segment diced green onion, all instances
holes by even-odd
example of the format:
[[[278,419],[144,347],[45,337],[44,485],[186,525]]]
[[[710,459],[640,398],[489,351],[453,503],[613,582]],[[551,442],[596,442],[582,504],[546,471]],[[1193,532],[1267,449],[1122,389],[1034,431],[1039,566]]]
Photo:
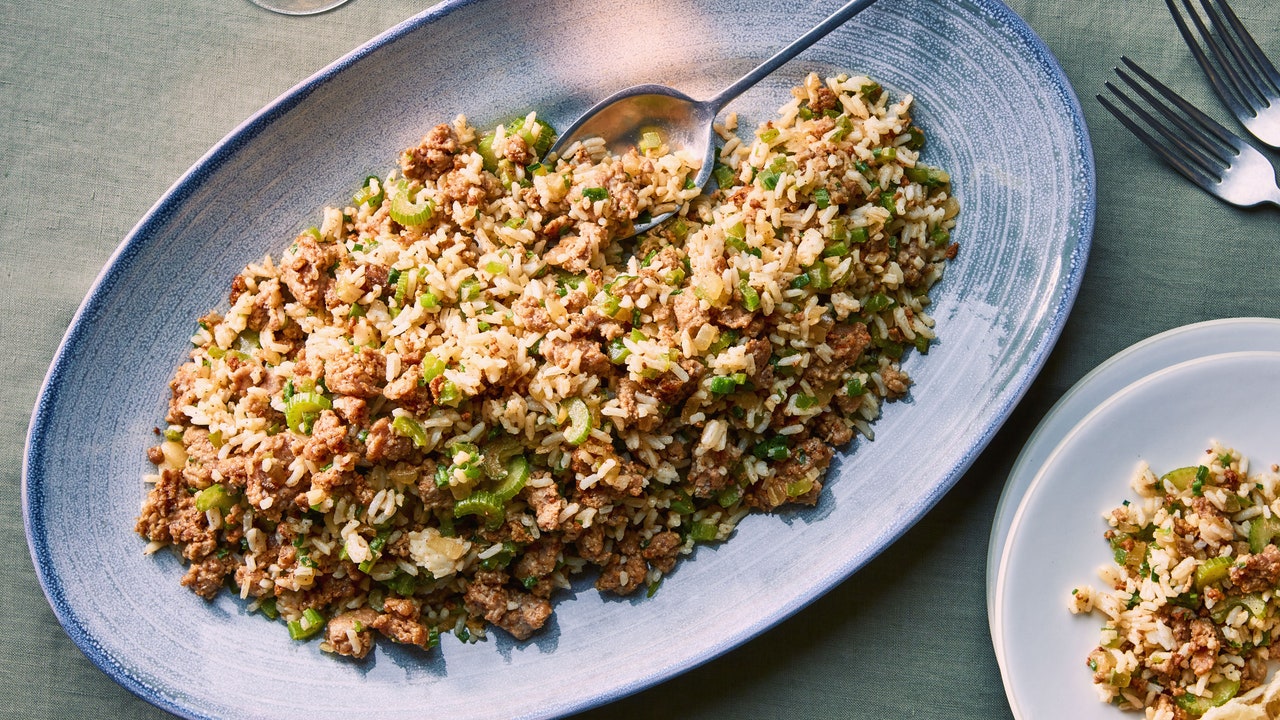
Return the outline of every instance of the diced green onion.
[[[285,402],[285,416],[287,427],[295,432],[309,434],[310,426],[321,411],[331,409],[333,404],[326,396],[313,392],[296,392]]]
[[[569,423],[564,432],[565,440],[575,446],[582,444],[588,438],[593,427],[593,420],[589,409],[584,400],[573,396],[566,401]]]
[[[352,197],[353,204],[357,207],[367,204],[371,210],[375,210],[379,208],[384,201],[385,195],[383,188],[379,179],[375,176],[367,176],[365,183]]]
[[[319,633],[325,627],[325,621],[318,611],[312,608],[306,608],[301,619],[287,623],[289,633],[292,640],[305,640]]]
[[[843,242],[836,242],[826,247],[822,253],[822,257],[841,257],[849,253],[848,245]]]
[[[872,152],[874,158],[883,161],[891,161],[896,160],[897,154],[895,147],[887,147],[885,148],[875,148]]]
[[[740,501],[742,497],[741,489],[735,486],[721,492],[717,497],[717,501],[720,506],[727,509]]]
[[[847,116],[840,114],[835,118],[836,128],[831,134],[831,140],[834,142],[839,142],[845,138],[852,129],[852,123]]]
[[[795,396],[795,405],[797,409],[805,410],[814,407],[818,402],[816,397],[802,393]]]
[[[696,541],[701,542],[713,541],[717,538],[719,530],[717,523],[702,521],[692,523],[689,532],[689,537]]]
[[[365,308],[357,303],[353,303],[350,307],[348,317],[357,318],[366,316],[367,312]]]
[[[733,185],[734,179],[734,172],[729,166],[722,164],[716,164],[713,169],[712,176],[716,182],[718,187],[722,189],[726,189]]]
[[[813,198],[819,209],[827,209],[830,205],[831,199],[829,191],[825,187],[821,187],[813,192]]]
[[[740,291],[742,295],[742,304],[745,310],[749,312],[754,312],[761,307],[761,301],[759,293],[756,289],[749,285],[745,279],[740,284]]]
[[[582,196],[592,201],[598,201],[603,200],[609,197],[608,189],[604,187],[590,187],[582,189]]]
[[[394,418],[391,424],[394,431],[401,436],[410,438],[416,447],[422,448],[428,444],[428,437],[425,430],[417,420],[407,415],[402,415]]]
[[[829,269],[824,262],[819,261],[806,270],[809,275],[814,289],[821,291],[829,290],[832,286]]]
[[[913,126],[908,129],[908,140],[904,146],[911,150],[916,151],[922,150],[926,143],[926,137],[923,131],[919,127]]]
[[[756,457],[762,459],[768,459],[778,461],[788,459],[791,453],[786,436],[781,435],[777,435],[772,438],[763,441],[757,444],[752,450],[752,454]]]
[[[460,300],[465,302],[474,300],[478,298],[481,292],[481,287],[479,281],[473,277],[468,277],[460,283],[458,292]]]
[[[670,501],[669,508],[673,511],[681,515],[690,515],[694,513],[696,509],[689,495],[682,490],[677,498]]]
[[[867,312],[876,313],[886,309],[894,305],[895,301],[882,292],[879,292],[874,294],[863,303],[862,308]]]
[[[320,231],[317,227],[311,226],[304,232],[312,237],[315,241],[320,242],[323,240],[322,235]]]
[[[879,204],[884,208],[890,212],[890,216],[893,217],[897,212],[895,193],[893,190],[887,190],[881,193]]]
[[[510,541],[503,541],[501,550],[485,559],[481,560],[480,565],[482,569],[491,571],[501,569],[507,567],[514,558],[519,549],[517,545]]]
[[[611,363],[616,364],[620,364],[624,363],[631,353],[630,349],[626,346],[623,338],[619,337],[610,341],[607,346],[607,356]]]
[[[738,331],[731,329],[726,329],[721,331],[719,337],[708,347],[707,351],[708,355],[713,355],[721,352],[731,346],[736,342],[739,336]]]
[[[862,381],[860,378],[855,376],[849,379],[845,386],[846,395],[849,397],[857,397],[863,395],[866,391]]]
[[[412,227],[424,225],[432,216],[435,205],[433,200],[427,196],[415,202],[411,198],[408,183],[402,180],[397,185],[397,191],[392,195],[389,210],[390,218],[404,227]]]
[[[484,456],[475,444],[467,441],[460,441],[451,444],[447,449],[448,457],[455,458],[465,455],[466,459],[455,463],[450,466],[450,475],[455,475],[459,470],[465,478],[470,481],[478,480],[484,472]]]
[[[220,484],[213,484],[197,493],[194,498],[195,507],[199,511],[204,512],[216,508],[223,511],[229,510],[235,503],[235,498]]]
[[[446,363],[438,358],[433,353],[426,353],[420,364],[420,369],[421,377],[428,383],[441,375],[446,368]]]
[[[777,128],[769,127],[759,132],[758,136],[760,140],[767,144],[773,143],[779,136],[780,132]]]
[[[935,187],[945,185],[950,182],[950,175],[944,170],[920,164],[914,166],[903,168],[904,176],[911,181],[917,183],[930,187]]]
[[[415,576],[403,572],[398,574],[389,580],[383,582],[385,585],[396,594],[402,597],[409,597],[413,595],[416,590],[417,580]]]
[[[860,244],[867,242],[869,238],[869,231],[867,227],[863,226],[853,228],[849,229],[848,234],[849,243]]]
[[[879,100],[882,94],[883,90],[882,86],[878,83],[872,81],[860,88],[860,93],[866,101],[874,104]]]
[[[462,395],[461,391],[453,381],[446,380],[441,386],[438,399],[440,404],[447,405],[453,407],[462,400]]]
[[[713,394],[720,395],[728,394],[734,392],[738,387],[738,383],[730,376],[714,376],[710,382],[710,389]]]
[[[789,287],[796,289],[805,287],[811,284],[812,278],[808,272],[804,272],[794,277]]]
[[[506,265],[503,263],[495,260],[493,261],[488,261],[483,268],[492,275],[499,275],[504,273],[506,269]]]
[[[261,599],[258,606],[259,610],[270,619],[274,620],[278,618],[279,614],[275,597],[268,596]]]

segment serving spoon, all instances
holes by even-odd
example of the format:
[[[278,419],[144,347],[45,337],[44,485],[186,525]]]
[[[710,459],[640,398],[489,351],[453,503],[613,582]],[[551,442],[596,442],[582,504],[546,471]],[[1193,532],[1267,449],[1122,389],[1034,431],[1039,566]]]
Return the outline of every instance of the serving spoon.
[[[698,188],[703,187],[711,175],[715,149],[713,123],[719,112],[732,100],[855,15],[873,4],[877,0],[851,0],[826,19],[715,96],[705,101],[698,101],[668,86],[653,84],[644,84],[626,88],[600,101],[569,126],[548,151],[557,155],[574,143],[592,137],[602,138],[611,152],[620,154],[637,145],[642,132],[658,132],[672,148],[682,148],[702,157],[702,164],[693,181]],[[641,233],[661,223],[677,211],[669,211],[633,227],[633,234]]]

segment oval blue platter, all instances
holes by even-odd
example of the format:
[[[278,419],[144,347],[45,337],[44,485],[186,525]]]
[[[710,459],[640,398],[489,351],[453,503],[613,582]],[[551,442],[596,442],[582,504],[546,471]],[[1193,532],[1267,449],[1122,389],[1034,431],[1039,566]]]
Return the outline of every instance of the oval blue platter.
[[[297,232],[317,222],[323,205],[344,202],[367,174],[383,174],[428,128],[463,112],[479,127],[534,109],[559,128],[616,89],[644,82],[667,83],[697,98],[710,96],[836,9],[837,1],[778,5],[764,0],[650,0],[624,13],[588,0],[466,0],[446,2],[397,26],[313,76],[245,122],[188,171],[125,238],[81,305],[52,364],[32,417],[24,461],[23,506],[30,551],[49,602],[69,636],[109,676],[150,703],[188,718],[543,718],[563,715],[619,698],[714,658],[791,615],[854,573],[909,528],[950,489],[1000,427],[1039,371],[1066,321],[1083,273],[1094,223],[1094,165],[1077,97],[1049,51],[1019,17],[996,0],[882,0],[732,104],[745,134],[782,104],[807,71],[865,73],[916,99],[915,116],[930,137],[924,159],[950,170],[962,207],[959,255],[934,293],[940,340],[926,357],[910,356],[905,365],[916,381],[910,401],[887,406],[875,437],[837,456],[822,501],[811,510],[748,517],[727,544],[701,547],[649,598],[602,598],[585,581],[558,599],[553,623],[540,636],[520,644],[498,630],[476,645],[449,641],[430,654],[384,644],[364,663],[334,659],[224,596],[208,604],[178,584],[181,563],[167,552],[147,557],[133,527],[150,467],[145,452],[165,411],[168,379],[184,358],[196,318],[224,304],[230,280],[245,264],[282,250]]]

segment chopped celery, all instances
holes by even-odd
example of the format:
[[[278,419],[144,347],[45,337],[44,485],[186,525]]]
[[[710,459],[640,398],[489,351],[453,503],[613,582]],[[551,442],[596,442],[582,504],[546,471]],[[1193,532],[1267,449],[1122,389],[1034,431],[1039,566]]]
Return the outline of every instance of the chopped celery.
[[[296,392],[285,402],[285,417],[287,426],[293,431],[309,435],[310,428],[316,417],[321,411],[331,409],[333,403],[326,397],[316,392]]]
[[[1196,568],[1194,575],[1195,588],[1199,590],[1211,585],[1220,582],[1228,577],[1231,566],[1234,561],[1232,557],[1215,557],[1207,560]]]
[[[410,438],[416,447],[425,447],[429,441],[425,430],[419,422],[410,416],[402,415],[394,418],[392,422],[392,429],[399,435]]]
[[[569,423],[564,432],[565,440],[573,445],[581,445],[588,438],[593,427],[593,420],[589,409],[584,400],[573,396],[566,401]]]
[[[371,210],[375,210],[379,208],[384,201],[385,195],[382,185],[378,177],[374,176],[368,176],[365,181],[364,185],[353,195],[352,202],[357,208],[363,205],[367,204]]]
[[[423,197],[415,201],[411,197],[409,187],[406,181],[401,180],[397,185],[396,191],[391,197],[389,209],[390,218],[399,224],[408,227],[414,227],[424,225],[433,215],[435,204],[430,197]]]
[[[305,640],[319,633],[325,627],[325,619],[313,608],[307,608],[299,620],[291,621],[287,624],[290,636],[293,640]]]
[[[504,504],[495,494],[487,491],[477,491],[457,502],[454,507],[453,516],[459,518],[471,515],[478,515],[484,518],[487,526],[492,527],[497,527],[501,525],[505,517]]]

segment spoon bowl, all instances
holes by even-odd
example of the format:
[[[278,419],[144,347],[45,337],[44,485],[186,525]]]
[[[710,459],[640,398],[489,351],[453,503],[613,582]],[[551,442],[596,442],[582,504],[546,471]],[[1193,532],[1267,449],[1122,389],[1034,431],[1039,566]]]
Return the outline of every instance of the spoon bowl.
[[[694,182],[699,188],[705,185],[711,173],[715,151],[713,123],[719,109],[711,101],[701,102],[667,86],[646,84],[624,89],[599,102],[571,125],[558,139],[550,151],[558,154],[577,142],[595,137],[603,138],[610,153],[621,154],[637,146],[644,132],[657,132],[670,147],[683,149],[702,161]],[[637,234],[658,225],[677,211],[671,211],[634,226],[633,232]]]
[[[645,131],[657,131],[667,145],[674,149],[679,148],[703,159],[694,181],[697,187],[704,187],[711,174],[715,148],[713,140],[715,117],[728,103],[817,41],[877,0],[850,0],[837,11],[714,97],[704,101],[698,101],[670,87],[653,84],[639,85],[624,89],[597,103],[567,128],[550,149],[549,153],[558,156],[573,143],[593,137],[602,138],[611,153],[621,154],[636,146]],[[661,223],[677,211],[672,211],[633,226],[632,234],[639,234]]]

